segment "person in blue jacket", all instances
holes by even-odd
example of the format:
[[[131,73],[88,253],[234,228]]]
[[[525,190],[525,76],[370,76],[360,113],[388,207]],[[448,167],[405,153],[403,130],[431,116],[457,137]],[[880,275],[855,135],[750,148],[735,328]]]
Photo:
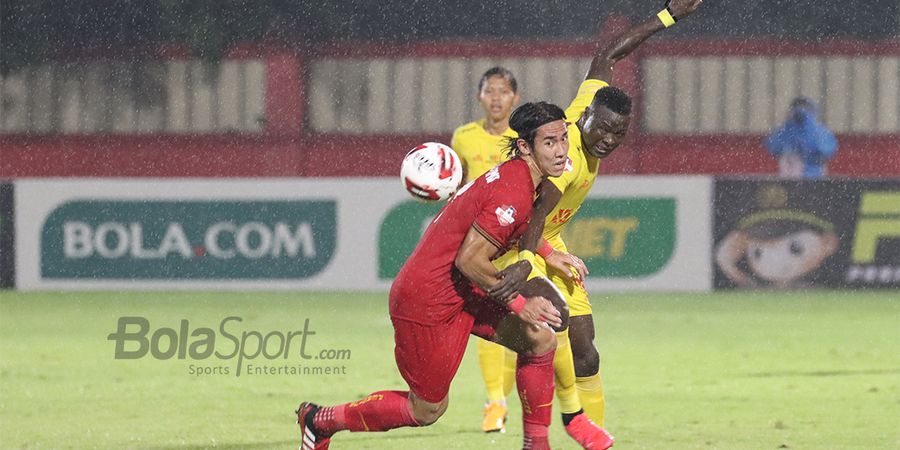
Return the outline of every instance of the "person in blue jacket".
[[[782,176],[794,178],[817,178],[827,175],[827,163],[832,157],[837,149],[837,142],[835,136],[825,125],[818,121],[816,104],[810,99],[806,97],[797,97],[791,103],[788,120],[765,139],[765,144],[769,152],[778,159],[780,172]]]

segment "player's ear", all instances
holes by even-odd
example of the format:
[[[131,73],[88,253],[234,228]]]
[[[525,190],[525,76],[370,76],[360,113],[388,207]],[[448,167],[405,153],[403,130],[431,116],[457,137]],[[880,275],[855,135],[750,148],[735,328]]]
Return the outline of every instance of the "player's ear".
[[[531,150],[526,140],[520,138],[516,140],[516,144],[519,151],[520,155],[526,156],[531,154]]]

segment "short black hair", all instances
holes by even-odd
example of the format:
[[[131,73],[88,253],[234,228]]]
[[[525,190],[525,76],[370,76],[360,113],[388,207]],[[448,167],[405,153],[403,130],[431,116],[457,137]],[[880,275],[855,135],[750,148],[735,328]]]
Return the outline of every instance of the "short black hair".
[[[511,71],[503,67],[496,66],[489,69],[484,73],[479,81],[477,93],[478,91],[480,93],[483,88],[485,83],[493,76],[501,76],[507,80],[513,92],[517,92],[517,81]]]
[[[616,113],[622,115],[630,115],[632,107],[632,101],[629,95],[621,89],[611,86],[607,86],[597,91],[592,102],[592,110],[603,106]]]
[[[517,138],[508,137],[506,142],[508,158],[512,159],[520,156],[519,149],[517,143],[518,139],[523,139],[533,148],[537,129],[546,124],[558,120],[565,120],[566,116],[564,111],[556,105],[551,103],[540,101],[542,102],[531,102],[523,104],[514,110],[509,120],[509,127],[516,132],[518,136]]]

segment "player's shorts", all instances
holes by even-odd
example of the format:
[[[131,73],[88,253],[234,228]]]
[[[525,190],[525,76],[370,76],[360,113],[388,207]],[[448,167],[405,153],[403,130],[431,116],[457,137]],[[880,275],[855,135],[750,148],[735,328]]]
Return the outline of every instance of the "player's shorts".
[[[395,334],[395,358],[399,371],[413,393],[427,402],[438,403],[448,395],[450,385],[464,356],[470,333],[489,340],[495,336],[497,327],[502,319],[511,314],[507,308],[483,296],[477,296],[465,301],[464,309],[444,323],[429,325],[400,318],[392,317]]]
[[[555,270],[548,271],[545,262],[540,256],[535,259],[535,270],[529,275],[529,279],[539,276],[547,276],[562,293],[568,305],[570,317],[588,315],[592,315],[592,307],[590,303],[588,295],[583,285],[580,281],[574,280]],[[518,249],[515,247],[497,259],[493,263],[497,269],[501,270],[518,261]],[[567,249],[562,239],[556,238],[549,241],[555,250],[567,252]]]

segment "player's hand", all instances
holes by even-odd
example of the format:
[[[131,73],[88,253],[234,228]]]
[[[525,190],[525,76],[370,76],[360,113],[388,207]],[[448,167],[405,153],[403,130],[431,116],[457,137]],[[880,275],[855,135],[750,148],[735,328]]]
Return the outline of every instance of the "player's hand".
[[[666,3],[666,7],[668,7],[672,15],[677,19],[681,19],[695,12],[699,7],[703,0],[668,0]]]
[[[549,300],[541,296],[535,297],[527,297],[525,306],[517,316],[527,323],[538,326],[545,326],[548,324],[553,327],[559,327],[563,324],[559,312]]]
[[[509,266],[498,273],[499,282],[488,290],[488,294],[495,298],[503,301],[507,301],[519,293],[532,269],[530,261],[522,260]]]
[[[576,256],[569,253],[554,250],[545,260],[548,266],[553,268],[563,273],[569,278],[583,281],[589,272],[586,266],[582,260]]]

